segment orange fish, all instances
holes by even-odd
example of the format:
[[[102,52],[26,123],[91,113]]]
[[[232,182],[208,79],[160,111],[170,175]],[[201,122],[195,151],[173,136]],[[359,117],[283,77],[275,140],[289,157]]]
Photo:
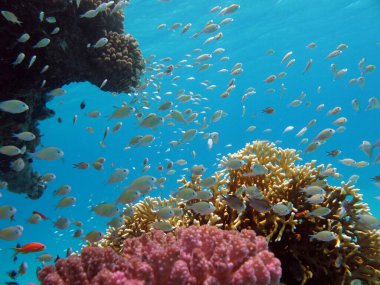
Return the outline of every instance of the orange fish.
[[[39,215],[43,220],[47,220],[50,219],[43,214],[37,211],[34,211],[31,213]]]
[[[46,249],[46,247],[44,244],[36,242],[33,242],[26,244],[21,247],[12,248],[16,251],[15,252],[14,256],[18,254],[18,253],[22,253],[24,254],[36,252],[42,251]]]
[[[308,216],[307,215],[309,211],[308,210],[304,210],[304,211],[299,212],[295,214],[296,219],[297,218],[302,217]]]

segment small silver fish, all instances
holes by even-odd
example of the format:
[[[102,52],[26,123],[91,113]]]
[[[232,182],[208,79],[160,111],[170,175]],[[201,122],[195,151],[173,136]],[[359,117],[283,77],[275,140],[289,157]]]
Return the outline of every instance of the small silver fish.
[[[226,201],[227,205],[228,206],[235,210],[240,214],[242,212],[246,209],[246,205],[245,204],[241,199],[234,195],[226,195],[221,197]]]
[[[282,203],[278,203],[273,206],[272,208],[273,212],[274,212],[280,216],[285,216],[289,214],[291,212],[293,205],[291,202],[288,202],[286,205]]]
[[[316,209],[315,209],[308,214],[310,216],[319,217],[317,218],[322,218],[322,219],[331,212],[331,209],[325,207],[321,207]]]
[[[25,55],[24,53],[20,53],[17,57],[15,61],[12,63],[14,66],[19,64],[25,59]]]
[[[32,47],[32,48],[37,49],[37,48],[41,48],[45,47],[50,44],[50,39],[46,38],[44,38],[42,39],[33,46]]]
[[[18,42],[23,43],[27,42],[30,38],[30,35],[27,33],[25,33],[21,35],[17,40]]]
[[[329,231],[321,231],[313,235],[310,235],[310,240],[311,242],[314,238],[315,239],[319,241],[322,241],[327,242],[331,241],[335,239],[337,235],[333,232]]]
[[[265,213],[269,212],[272,208],[270,202],[265,199],[262,199],[248,198],[248,202],[251,207],[259,212],[264,213]]]
[[[198,202],[186,207],[185,209],[189,209],[194,211],[197,214],[204,215],[208,215],[214,212],[216,208],[215,207],[212,203],[201,201],[203,202]]]

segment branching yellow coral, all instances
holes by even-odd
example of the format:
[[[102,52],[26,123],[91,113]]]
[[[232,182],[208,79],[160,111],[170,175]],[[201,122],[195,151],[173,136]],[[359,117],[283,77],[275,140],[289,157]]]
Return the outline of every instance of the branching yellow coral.
[[[173,197],[165,200],[149,197],[133,206],[134,216],[125,219],[125,225],[118,229],[109,229],[107,235],[100,245],[109,246],[121,251],[125,239],[149,231],[153,223],[159,220],[154,209],[162,207],[175,207],[181,209],[180,213],[163,222],[173,227],[208,224],[224,229],[253,229],[260,235],[266,236],[272,250],[283,263],[283,281],[287,284],[304,284],[317,281],[326,284],[348,284],[351,280],[358,279],[365,284],[380,284],[380,236],[378,231],[363,221],[364,217],[371,217],[367,204],[363,203],[358,189],[351,185],[343,183],[340,187],[327,185],[327,176],[339,176],[331,166],[316,165],[316,160],[302,165],[296,165],[301,159],[295,150],[278,148],[273,144],[260,141],[256,141],[239,151],[222,158],[221,164],[224,168],[213,175],[216,181],[210,188],[213,194],[209,201],[216,208],[211,214],[203,215],[194,210],[193,205],[201,201],[194,199],[184,200]],[[197,193],[205,190],[200,186],[201,176],[193,175],[189,182],[184,178],[177,182],[184,184],[179,189],[188,188],[192,189]],[[238,168],[227,166],[232,165],[231,161],[241,163]],[[315,195],[307,195],[306,191],[321,191]],[[234,202],[241,206],[240,212],[233,206]],[[247,189],[253,189],[257,192],[249,193]],[[268,209],[261,209],[263,203]],[[254,172],[258,169],[264,172]]]

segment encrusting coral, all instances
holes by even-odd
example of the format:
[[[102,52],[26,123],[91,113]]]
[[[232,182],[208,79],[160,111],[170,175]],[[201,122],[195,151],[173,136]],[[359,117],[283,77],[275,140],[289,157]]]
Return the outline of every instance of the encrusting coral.
[[[162,222],[169,232],[173,228],[209,224],[225,230],[236,229],[240,231],[244,229],[252,229],[259,235],[266,236],[270,248],[282,262],[283,274],[282,281],[288,284],[313,284],[317,282],[325,284],[346,284],[358,278],[364,284],[380,284],[380,234],[371,222],[370,208],[363,201],[359,190],[349,183],[342,183],[341,187],[328,185],[327,178],[331,176],[339,176],[331,166],[316,165],[316,160],[303,164],[297,164],[301,159],[295,150],[278,148],[274,144],[261,141],[255,141],[239,151],[222,158],[221,165],[224,169],[214,174],[216,183],[211,186],[213,197],[209,200],[215,207],[215,211],[208,215],[197,214],[189,207],[200,200],[184,200],[171,196],[167,199],[154,198],[148,197],[133,206],[133,215],[125,218],[125,224],[117,229],[109,227],[106,237],[98,244],[103,247],[110,247],[122,253],[125,240],[149,232],[158,220],[155,209],[162,207],[181,208],[182,212]],[[200,176],[192,175],[190,182],[184,178],[178,182],[184,184],[180,189],[187,187],[197,191],[203,191],[199,184],[201,180]],[[228,195],[231,195],[239,200],[244,206],[240,214],[232,207],[227,205]],[[305,193],[306,189],[323,191],[319,196],[320,201],[314,201]],[[242,161],[241,167],[235,169],[226,167],[232,159]],[[254,174],[255,164],[265,170],[263,174]],[[265,210],[258,207],[264,201],[269,208]],[[258,192],[248,194],[251,186]]]
[[[148,285],[171,284],[182,285],[225,284],[250,284],[254,285],[278,284],[281,276],[281,263],[269,250],[265,237],[257,236],[253,230],[231,231],[221,230],[215,227],[204,225],[200,227],[193,226],[178,229],[172,233],[166,234],[162,231],[154,231],[150,234],[144,234],[139,237],[126,239],[122,255],[118,255],[110,248],[85,247],[80,256],[70,256],[67,260],[59,259],[54,266],[47,266],[39,272],[39,278],[43,285],[84,284],[144,284]]]
[[[0,111],[0,120],[5,123],[0,127],[0,146],[12,145],[21,148],[25,145],[28,152],[34,152],[40,141],[40,135],[37,127],[38,121],[52,116],[55,112],[46,108],[46,102],[58,95],[53,92],[67,83],[88,81],[104,90],[116,92],[129,92],[139,85],[140,76],[144,68],[144,61],[135,38],[128,34],[124,34],[123,21],[124,17],[122,8],[129,2],[90,0],[75,1],[67,0],[32,0],[28,1],[3,1],[1,8],[3,12],[11,13],[17,18],[17,22],[12,22],[0,13],[0,50],[1,54],[0,67],[0,84],[1,88],[0,101],[15,99],[23,101],[29,106],[29,111],[19,114],[12,114]],[[47,187],[41,181],[39,173],[33,172],[31,165],[32,160],[23,154],[11,158],[0,153],[0,179],[8,182],[8,189],[13,192],[20,193],[26,193],[31,199],[38,199]],[[29,130],[37,136],[35,140],[25,143],[14,138],[11,134]],[[25,170],[18,172],[10,168],[10,162],[21,157],[25,164]],[[96,43],[102,39],[107,39],[96,47]],[[85,16],[90,10],[94,15]]]

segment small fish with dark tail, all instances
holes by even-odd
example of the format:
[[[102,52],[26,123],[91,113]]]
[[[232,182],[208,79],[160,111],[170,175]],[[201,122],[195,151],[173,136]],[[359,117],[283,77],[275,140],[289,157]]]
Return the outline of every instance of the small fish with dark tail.
[[[337,149],[335,149],[333,150],[325,152],[327,153],[327,156],[335,157],[341,154],[341,150]]]

